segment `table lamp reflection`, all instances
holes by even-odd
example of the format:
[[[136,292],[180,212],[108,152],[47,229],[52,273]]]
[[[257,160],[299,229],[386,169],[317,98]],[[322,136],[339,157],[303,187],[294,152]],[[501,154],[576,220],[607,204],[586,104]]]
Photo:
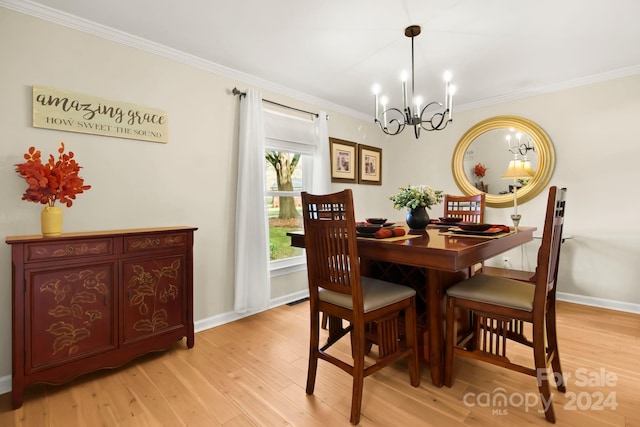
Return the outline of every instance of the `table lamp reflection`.
[[[517,179],[527,179],[533,176],[532,169],[529,161],[515,158],[510,161],[507,169],[501,179],[513,179],[514,208],[514,212],[511,216],[516,233],[521,217],[518,213],[517,204]]]

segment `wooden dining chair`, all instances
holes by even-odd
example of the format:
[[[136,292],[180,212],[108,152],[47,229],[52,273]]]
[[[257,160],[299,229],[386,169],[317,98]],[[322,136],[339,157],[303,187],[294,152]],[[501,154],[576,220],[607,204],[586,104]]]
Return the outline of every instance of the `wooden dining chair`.
[[[474,223],[484,223],[485,201],[485,192],[470,196],[460,196],[445,194],[444,199],[444,211],[443,216],[447,218],[462,218],[462,221]],[[478,263],[470,268],[470,276],[484,269],[484,263]]]
[[[485,192],[470,196],[458,196],[447,194],[444,197],[444,217],[458,217],[462,218],[462,221],[476,223],[484,223],[485,201]]]
[[[446,344],[444,384],[451,387],[452,382],[454,355],[472,358],[536,377],[547,422],[555,423],[555,416],[549,386],[549,378],[553,379],[558,390],[564,394],[566,389],[561,368],[556,331],[556,286],[565,210],[566,189],[558,189],[554,185],[549,191],[542,241],[538,251],[537,264],[533,284],[502,277],[490,276],[480,273],[450,287],[446,290],[447,298]],[[508,358],[506,350],[507,342],[516,342],[531,347],[533,351],[534,366],[525,366],[514,362]],[[458,309],[467,310],[471,315],[471,326],[469,331],[458,336],[455,318]],[[531,324],[531,339],[525,335],[524,324]],[[550,364],[553,369],[553,375],[546,375]]]
[[[420,380],[416,323],[415,292],[413,288],[361,276],[359,263],[352,191],[347,189],[340,192],[326,195],[313,195],[302,191],[302,202],[310,300],[310,336],[309,359],[306,393],[313,395],[315,384],[318,360],[325,360],[353,376],[352,396],[350,422],[358,425],[360,418],[364,378],[400,359],[407,358],[410,382],[415,387],[419,386]],[[351,360],[336,353],[328,351],[333,344],[348,333],[351,334]],[[329,336],[325,345],[320,345],[320,313],[326,313],[329,319]],[[364,356],[370,341],[377,343],[378,352],[376,359]],[[342,327],[343,319],[347,321],[348,327]]]

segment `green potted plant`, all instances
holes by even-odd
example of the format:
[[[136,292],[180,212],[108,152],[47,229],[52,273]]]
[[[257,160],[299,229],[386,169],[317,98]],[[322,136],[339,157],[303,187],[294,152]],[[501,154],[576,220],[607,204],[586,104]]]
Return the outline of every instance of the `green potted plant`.
[[[443,201],[443,192],[440,190],[434,190],[431,186],[424,185],[412,186],[410,185],[405,187],[400,187],[398,192],[394,195],[390,196],[390,200],[394,203],[394,208],[398,210],[405,208],[409,209],[407,216],[407,224],[412,229],[424,229],[429,222],[429,216],[425,209],[429,209],[434,205]]]

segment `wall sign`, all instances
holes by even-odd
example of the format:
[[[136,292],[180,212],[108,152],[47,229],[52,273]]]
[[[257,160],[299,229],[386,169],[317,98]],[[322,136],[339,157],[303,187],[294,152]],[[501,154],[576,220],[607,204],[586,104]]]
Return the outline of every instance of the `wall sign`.
[[[63,90],[33,85],[33,127],[50,129],[148,141],[164,143],[168,143],[168,116],[165,111],[96,97]]]

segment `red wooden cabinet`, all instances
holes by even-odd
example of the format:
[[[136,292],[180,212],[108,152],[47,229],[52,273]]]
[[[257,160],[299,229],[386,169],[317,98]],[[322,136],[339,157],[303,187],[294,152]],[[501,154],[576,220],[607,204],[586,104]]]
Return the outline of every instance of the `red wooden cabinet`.
[[[6,242],[12,246],[13,280],[13,350],[12,401],[14,409],[22,406],[25,386],[35,383],[63,384],[82,374],[99,369],[119,366],[143,354],[168,348],[176,341],[185,337],[188,349],[194,346],[193,303],[193,227],[159,228],[64,234],[59,237],[23,236],[7,237]]]

